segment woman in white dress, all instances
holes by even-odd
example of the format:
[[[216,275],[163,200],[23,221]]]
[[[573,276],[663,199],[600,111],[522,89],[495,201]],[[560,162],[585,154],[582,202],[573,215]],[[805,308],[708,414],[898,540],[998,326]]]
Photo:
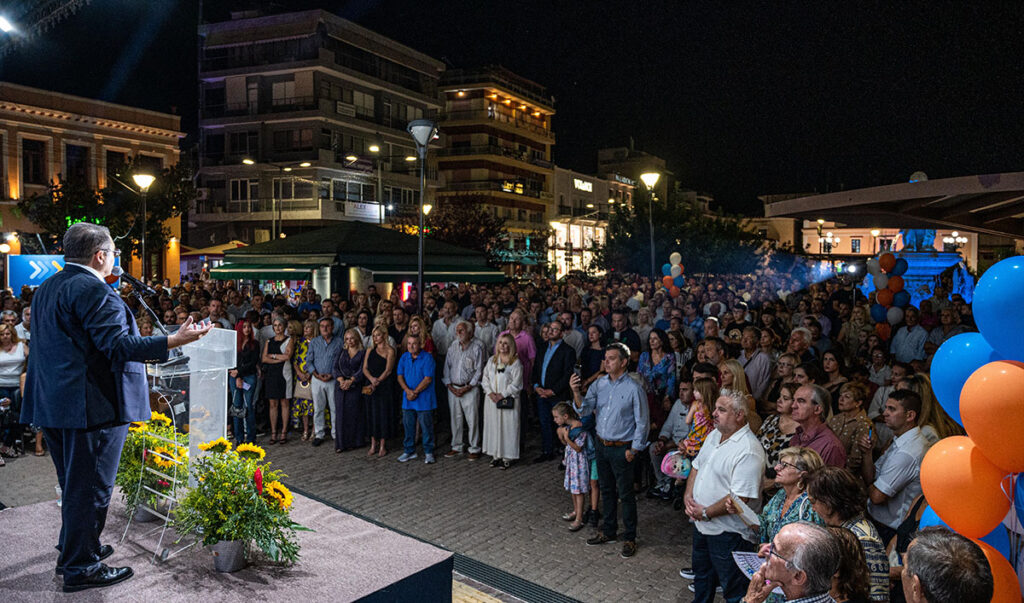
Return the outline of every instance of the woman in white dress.
[[[510,334],[506,333],[498,337],[495,355],[487,361],[483,374],[482,385],[485,394],[483,424],[483,453],[493,457],[491,467],[509,468],[514,460],[519,459],[520,413],[520,392],[522,388],[522,365],[518,359],[515,341]],[[499,409],[496,404],[505,397],[511,397],[514,401],[514,409]]]

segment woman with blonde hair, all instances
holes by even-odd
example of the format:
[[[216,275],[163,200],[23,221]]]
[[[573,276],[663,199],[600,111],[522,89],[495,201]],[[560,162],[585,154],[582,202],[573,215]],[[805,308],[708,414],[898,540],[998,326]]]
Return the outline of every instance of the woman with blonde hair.
[[[436,353],[435,347],[431,336],[430,331],[422,317],[418,315],[413,315],[408,322],[408,327],[407,336],[416,336],[419,340],[421,349],[433,355]]]
[[[507,332],[498,337],[495,354],[485,364],[482,382],[484,394],[483,437],[483,453],[493,457],[491,466],[507,470],[515,459],[519,459],[520,415],[520,394],[523,382],[523,368],[517,354],[515,339]],[[512,408],[499,408],[499,404],[506,405],[510,398],[512,402]]]
[[[719,364],[721,379],[721,388],[726,389],[731,389],[742,393],[747,403],[747,421],[752,432],[758,433],[762,424],[762,420],[756,409],[756,403],[748,388],[746,377],[741,364],[736,359],[726,359]]]
[[[386,439],[393,436],[394,413],[395,371],[397,360],[396,350],[388,343],[389,337],[387,327],[377,326],[371,332],[372,345],[368,348],[364,358],[362,371],[367,380],[369,392],[364,395],[364,416],[371,443],[368,456],[376,454],[380,457],[387,455]]]

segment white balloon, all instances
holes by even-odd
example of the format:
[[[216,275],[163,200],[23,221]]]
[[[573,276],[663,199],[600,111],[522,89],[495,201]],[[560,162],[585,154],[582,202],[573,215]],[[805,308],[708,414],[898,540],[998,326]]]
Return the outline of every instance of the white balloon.
[[[669,261],[672,266],[678,266],[681,262],[681,254],[678,252],[674,252],[670,254]]]
[[[876,289],[881,290],[886,288],[888,284],[889,279],[888,275],[882,274],[878,274],[873,277],[873,282]]]
[[[1017,516],[1015,507],[1011,507],[1007,515],[1002,522],[1002,525],[1014,533],[1024,535],[1024,527]]]
[[[893,306],[888,309],[887,316],[888,323],[891,325],[895,325],[900,323],[903,319],[904,315],[903,309],[897,306]]]
[[[876,258],[871,258],[866,261],[866,268],[868,273],[874,276],[882,274],[878,259]]]
[[[682,272],[682,268],[678,263],[671,265],[670,274],[673,278],[679,276]]]

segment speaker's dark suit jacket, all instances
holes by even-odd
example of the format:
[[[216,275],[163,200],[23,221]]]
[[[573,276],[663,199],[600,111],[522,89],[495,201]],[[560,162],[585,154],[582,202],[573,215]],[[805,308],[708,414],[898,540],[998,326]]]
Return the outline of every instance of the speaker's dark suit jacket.
[[[571,400],[572,394],[569,382],[576,360],[575,350],[562,340],[553,353],[543,380],[542,381],[543,363],[544,357],[547,351],[547,347],[539,348],[532,370],[531,383],[546,389],[551,389],[555,395],[547,400],[554,402],[559,401]]]

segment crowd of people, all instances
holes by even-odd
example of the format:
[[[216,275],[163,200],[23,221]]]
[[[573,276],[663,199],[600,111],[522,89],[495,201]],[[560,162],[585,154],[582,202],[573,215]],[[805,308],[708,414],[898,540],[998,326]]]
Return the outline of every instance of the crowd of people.
[[[562,516],[571,531],[594,527],[589,546],[621,542],[621,557],[634,556],[640,531],[636,495],[673,505],[693,527],[692,566],[681,570],[699,601],[712,601],[718,588],[729,602],[781,596],[754,590],[758,577],[776,584],[790,601],[799,593],[829,593],[833,600],[900,600],[904,589],[934,594],[935,571],[923,571],[908,550],[933,555],[942,542],[927,531],[910,547],[924,503],[918,472],[926,450],[939,439],[963,432],[936,401],[927,375],[931,357],[947,338],[975,328],[970,305],[942,283],[883,340],[867,312],[873,300],[839,278],[805,285],[784,274],[759,273],[750,275],[689,277],[677,296],[641,277],[613,276],[597,279],[533,280],[510,284],[433,286],[404,300],[395,289],[383,296],[376,288],[321,296],[311,289],[276,292],[230,281],[193,281],[174,286],[165,283],[146,301],[169,329],[191,317],[238,331],[238,360],[230,375],[230,435],[238,442],[333,444],[336,453],[366,446],[368,456],[385,457],[401,438],[400,462],[462,457],[505,471],[521,462],[528,442],[540,441],[535,463],[561,461],[571,509]],[[17,402],[17,378],[29,349],[31,291],[0,299],[0,410]],[[758,552],[768,561],[752,583],[731,559],[734,551]],[[687,479],[664,475],[660,461],[674,451],[693,462]],[[1,453],[12,455],[14,440],[26,427],[5,423]],[[155,321],[129,296],[142,335],[153,333]],[[446,450],[438,451],[437,427],[452,437]]]

